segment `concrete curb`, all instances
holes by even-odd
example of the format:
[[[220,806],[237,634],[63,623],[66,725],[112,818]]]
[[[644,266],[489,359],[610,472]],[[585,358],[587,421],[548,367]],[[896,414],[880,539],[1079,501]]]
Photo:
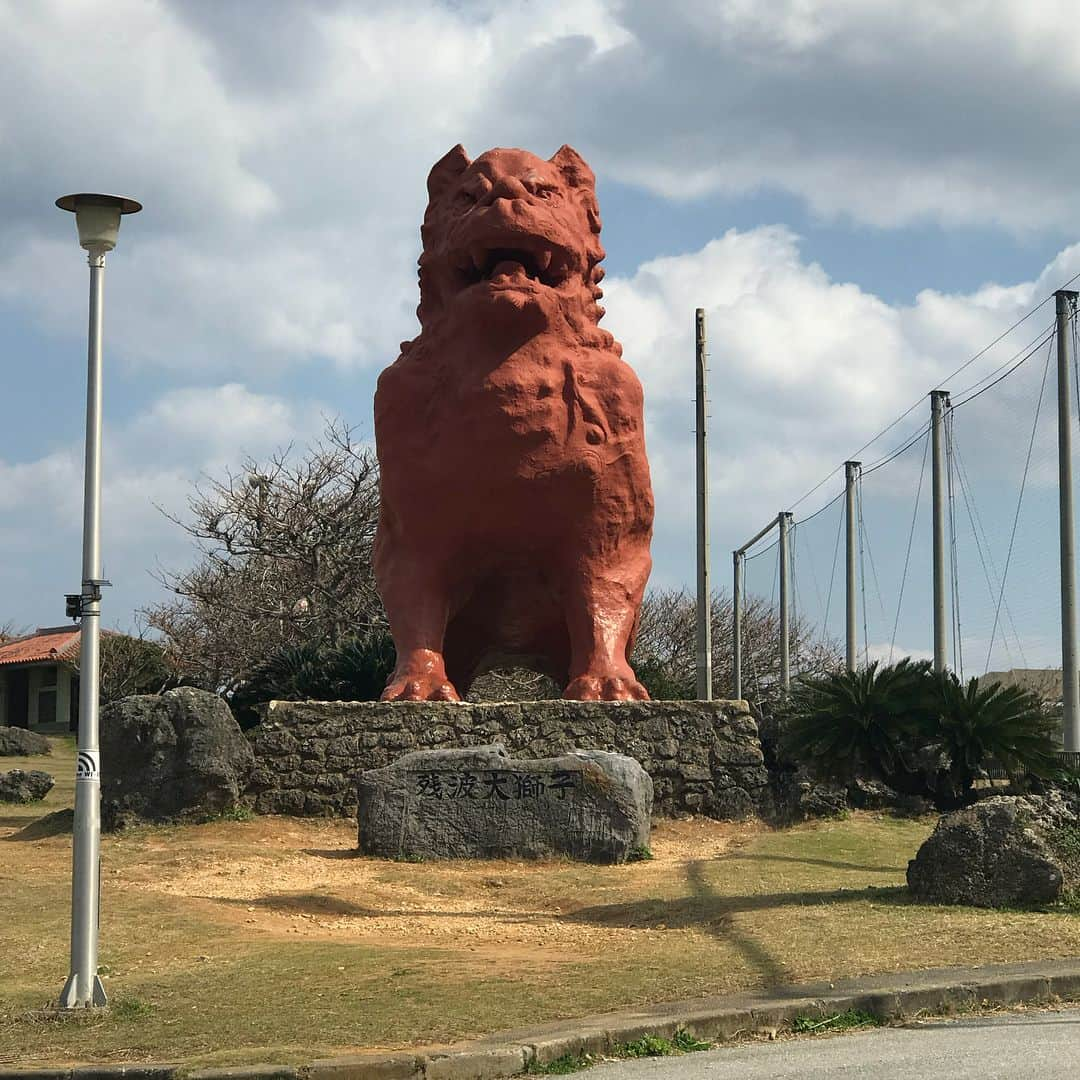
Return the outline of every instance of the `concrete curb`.
[[[718,997],[681,1001],[495,1034],[478,1041],[446,1047],[390,1053],[371,1053],[315,1060],[308,1065],[292,1067],[266,1065],[229,1068],[193,1069],[177,1065],[86,1066],[0,1069],[0,1080],[495,1080],[523,1072],[530,1064],[543,1065],[570,1053],[602,1055],[647,1034],[671,1038],[681,1027],[697,1037],[721,1043],[747,1035],[788,1031],[798,1016],[825,1018],[850,1009],[864,1010],[886,1021],[1004,1006],[1080,1000],[1080,958],[934,970],[797,985]]]

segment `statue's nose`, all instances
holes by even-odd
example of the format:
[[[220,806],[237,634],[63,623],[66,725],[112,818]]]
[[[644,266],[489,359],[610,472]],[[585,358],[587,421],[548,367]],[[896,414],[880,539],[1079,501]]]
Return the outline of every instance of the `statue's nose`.
[[[525,197],[527,192],[520,180],[512,176],[505,176],[498,179],[493,186],[488,198],[492,202],[499,199],[506,199],[511,200]]]

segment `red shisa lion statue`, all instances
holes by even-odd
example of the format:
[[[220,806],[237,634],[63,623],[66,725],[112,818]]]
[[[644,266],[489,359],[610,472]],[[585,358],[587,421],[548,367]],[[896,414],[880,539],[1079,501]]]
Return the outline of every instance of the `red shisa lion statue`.
[[[599,328],[603,252],[593,172],[568,145],[547,161],[519,149],[492,149],[472,162],[459,144],[431,169],[419,267],[421,333],[380,376],[375,399],[375,430],[381,473],[381,511],[374,551],[375,571],[398,656],[382,700],[458,700],[478,673],[514,662],[551,674],[571,700],[647,699],[628,661],[651,560],[649,551],[654,507],[644,442],[642,388],[610,333]]]

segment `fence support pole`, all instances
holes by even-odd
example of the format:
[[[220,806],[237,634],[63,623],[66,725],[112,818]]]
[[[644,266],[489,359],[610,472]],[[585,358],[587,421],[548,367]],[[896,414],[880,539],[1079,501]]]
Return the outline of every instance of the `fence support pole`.
[[[1073,488],[1071,449],[1071,399],[1070,378],[1072,363],[1072,333],[1070,324],[1076,310],[1077,292],[1060,290],[1056,294],[1057,340],[1060,556],[1061,616],[1063,695],[1063,749],[1068,752],[1080,751],[1080,698],[1078,692],[1076,641],[1077,633]]]
[[[742,583],[741,579],[742,563],[742,552],[736,549],[733,553],[733,648],[732,646],[734,697],[738,700],[742,700],[742,636],[741,632],[742,616]]]
[[[849,672],[855,672],[857,665],[857,605],[856,601],[857,589],[856,562],[856,510],[855,506],[856,484],[861,463],[856,461],[846,461],[845,469],[846,580],[846,667]]]
[[[933,664],[935,672],[944,672],[948,662],[946,616],[946,590],[945,509],[946,487],[944,441],[944,415],[949,402],[948,391],[934,390],[931,395],[932,480],[933,564]]]
[[[704,308],[697,308],[696,313],[696,454],[697,524],[697,618],[696,695],[698,700],[712,701],[711,592],[709,576],[709,540],[706,426],[707,422],[706,341]]]
[[[778,517],[779,533],[779,592],[780,614],[780,668],[781,686],[784,693],[790,690],[790,590],[789,574],[790,570],[789,533],[792,516],[791,512],[781,512]]]

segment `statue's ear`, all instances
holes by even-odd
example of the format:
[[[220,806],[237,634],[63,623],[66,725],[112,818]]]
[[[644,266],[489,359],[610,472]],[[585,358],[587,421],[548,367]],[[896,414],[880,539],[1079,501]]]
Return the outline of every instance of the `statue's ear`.
[[[591,189],[595,187],[595,177],[592,171],[578,152],[568,145],[564,145],[549,159],[551,163],[558,167],[571,187],[587,187]]]
[[[471,163],[469,158],[463,146],[459,143],[449,151],[432,168],[427,179],[427,187],[430,199],[435,200],[445,193],[460,177]]]

